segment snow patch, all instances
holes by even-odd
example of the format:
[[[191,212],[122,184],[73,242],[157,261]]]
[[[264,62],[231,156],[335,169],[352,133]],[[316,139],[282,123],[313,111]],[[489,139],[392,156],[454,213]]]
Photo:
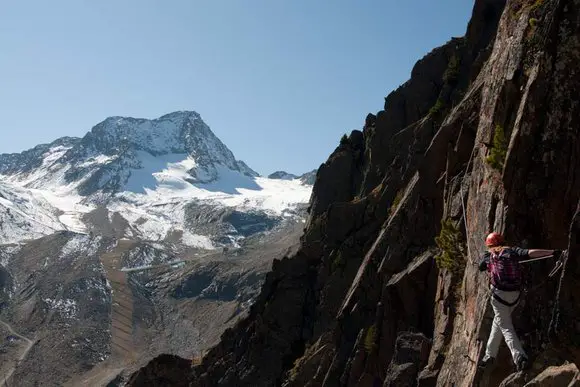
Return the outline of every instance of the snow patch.
[[[33,194],[28,190],[4,182],[0,182],[0,244],[19,242],[26,239],[35,239],[62,229],[63,227],[57,219],[57,210],[53,207],[44,199]]]
[[[50,191],[46,190],[33,189],[32,192],[42,197],[54,207],[62,212],[58,219],[64,229],[79,233],[87,233],[87,228],[81,219],[82,215],[91,211],[95,208],[81,203],[83,198],[72,190],[63,189]]]
[[[77,313],[77,305],[75,300],[69,299],[54,300],[49,298],[42,300],[48,304],[49,308],[57,310],[63,317],[71,319],[76,317]]]
[[[97,156],[87,158],[84,162],[78,165],[79,168],[85,168],[90,167],[96,165],[103,165],[107,164],[111,161],[115,160],[117,157],[113,156],[99,155],[95,155]]]
[[[174,189],[181,189],[186,188],[187,183],[182,179],[170,179],[164,181],[162,172],[168,168],[175,172],[182,177],[188,176],[187,171],[195,166],[195,161],[187,156],[187,154],[171,154],[159,156],[155,156],[143,151],[137,151],[140,169],[130,169],[130,176],[123,188],[127,191],[137,193],[147,193],[148,191],[155,190],[159,179],[161,184],[167,184]]]
[[[165,264],[176,259],[172,252],[157,248],[150,244],[144,244],[131,250],[124,261],[124,266],[122,270],[126,271],[134,269],[138,267],[147,267],[161,264]]]
[[[310,201],[311,187],[303,185],[298,179],[290,180],[279,180],[264,178],[252,178],[224,167],[218,167],[219,178],[211,183],[205,184],[196,183],[187,171],[195,164],[192,159],[186,158],[180,162],[166,163],[163,170],[158,164],[155,170],[161,170],[150,175],[151,179],[146,181],[133,176],[130,184],[134,190],[143,189],[142,193],[125,191],[117,195],[117,199],[109,204],[110,211],[119,213],[130,223],[137,236],[150,241],[162,241],[173,231],[183,231],[182,242],[193,247],[210,249],[215,248],[208,235],[189,232],[185,226],[185,209],[191,201],[218,207],[231,207],[243,212],[262,211],[272,216],[290,216],[297,206]]]
[[[75,235],[65,244],[61,250],[60,258],[62,258],[75,253],[78,254],[82,254],[85,256],[90,257],[96,255],[97,252],[101,245],[102,236],[98,236],[94,238],[92,238],[87,235]]]
[[[42,167],[46,167],[55,162],[63,156],[66,152],[72,148],[73,147],[57,146],[52,148],[51,148],[46,152],[43,155],[43,162]]]
[[[0,249],[0,266],[2,266],[7,267],[12,256],[19,252],[21,248],[21,245],[11,245],[7,246],[1,246]]]
[[[215,249],[215,247],[212,242],[210,238],[206,236],[193,234],[188,231],[183,231],[182,241],[186,246],[196,247],[208,250]]]
[[[150,266],[156,258],[159,258],[159,255],[157,251],[152,249],[137,249],[139,250],[134,250],[129,253],[129,260],[132,262],[137,263],[137,267],[140,266]],[[135,267],[132,264],[131,267]]]

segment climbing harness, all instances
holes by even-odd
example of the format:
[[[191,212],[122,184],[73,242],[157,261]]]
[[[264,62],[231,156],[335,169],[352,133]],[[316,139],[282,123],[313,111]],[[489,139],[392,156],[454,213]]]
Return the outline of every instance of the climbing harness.
[[[492,291],[491,293],[493,298],[502,304],[508,307],[512,307],[518,304],[520,300],[521,296],[521,291],[520,293],[517,298],[517,299],[512,302],[511,303],[506,301],[500,297],[496,293]]]
[[[519,301],[522,292],[528,294],[540,288],[544,285],[557,274],[560,269],[564,267],[565,262],[563,260],[566,253],[566,260],[567,258],[567,250],[562,251],[562,252],[561,258],[558,260],[546,279],[539,284],[529,288],[524,287],[521,292],[517,300],[511,305],[498,297],[494,292],[492,288],[486,290],[488,298],[493,296],[496,300],[507,306],[514,306]],[[553,255],[537,258],[521,261],[519,263],[526,263],[546,259],[553,257]]]

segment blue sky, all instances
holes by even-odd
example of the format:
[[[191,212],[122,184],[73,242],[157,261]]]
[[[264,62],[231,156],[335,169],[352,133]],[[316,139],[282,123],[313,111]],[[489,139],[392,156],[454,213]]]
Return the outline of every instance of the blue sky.
[[[153,118],[175,110],[196,110],[237,157],[264,175],[280,169],[295,173],[302,173],[318,167],[336,147],[342,134],[361,127],[368,112],[382,110],[385,95],[407,80],[414,63],[433,48],[465,33],[473,2],[464,0],[362,0],[209,0],[205,1],[187,0],[20,0],[1,2],[0,8],[0,153],[18,152],[63,136],[82,136],[105,117],[116,115]]]

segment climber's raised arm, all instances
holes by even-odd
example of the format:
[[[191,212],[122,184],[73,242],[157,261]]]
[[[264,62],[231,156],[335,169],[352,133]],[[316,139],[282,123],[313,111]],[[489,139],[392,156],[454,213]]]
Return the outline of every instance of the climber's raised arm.
[[[559,259],[561,254],[561,250],[556,250],[536,249],[529,249],[528,252],[528,256],[531,258],[539,258],[548,256],[553,255],[554,259]]]

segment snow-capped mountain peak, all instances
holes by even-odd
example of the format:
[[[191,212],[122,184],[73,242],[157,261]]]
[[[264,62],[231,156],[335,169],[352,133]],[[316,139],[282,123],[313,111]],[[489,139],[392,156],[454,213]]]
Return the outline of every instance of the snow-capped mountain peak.
[[[82,138],[64,138],[47,145],[41,145],[20,154],[0,155],[0,180],[6,193],[13,187],[26,198],[27,207],[16,197],[6,197],[0,204],[0,224],[2,220],[2,207],[6,208],[6,216],[22,218],[19,222],[28,228],[21,235],[36,236],[55,229],[66,229],[77,232],[86,232],[93,226],[87,226],[86,219],[94,219],[96,209],[105,209],[111,213],[117,214],[127,236],[157,241],[179,238],[187,245],[212,246],[204,229],[190,230],[188,224],[192,224],[192,208],[203,208],[204,213],[212,213],[208,208],[228,208],[245,213],[258,211],[266,216],[280,217],[293,212],[295,207],[308,201],[312,187],[299,180],[277,180],[260,177],[244,163],[236,159],[233,154],[215,135],[196,112],[182,111],[168,114],[154,120],[125,117],[109,117],[95,126]],[[43,228],[26,217],[35,208],[42,208]],[[16,230],[11,230],[10,235],[20,235]],[[99,214],[100,224],[104,221]]]
[[[220,165],[249,176],[256,176],[258,175],[244,164],[236,160],[233,154],[215,135],[195,111],[181,111],[168,114],[153,120],[129,118],[125,117],[110,117],[97,125],[82,139],[82,144],[86,150],[107,155],[121,155],[131,152],[143,151],[155,156],[174,154],[186,154],[195,160],[198,167],[204,169],[210,180],[216,179],[215,166]]]
[[[210,142],[219,141],[207,127],[197,112],[175,112],[153,120],[116,116],[108,118],[95,126],[83,140],[84,145],[106,154],[117,153],[129,148],[138,150],[142,150],[154,155],[173,153],[189,153],[184,139],[196,132],[202,132],[200,136]]]
[[[0,155],[0,174],[5,175],[11,181],[21,183],[32,188],[45,187],[54,183],[74,185],[82,196],[89,196],[98,192],[115,193],[123,190],[130,177],[135,171],[147,168],[152,158],[188,160],[190,181],[200,183],[208,183],[219,179],[219,171],[225,169],[237,172],[245,176],[254,177],[259,175],[242,162],[237,160],[233,154],[217,137],[195,111],[181,111],[168,114],[153,120],[117,116],[108,118],[98,124],[80,140],[69,138],[61,139],[47,145],[42,145],[21,154],[9,155]]]
[[[298,179],[282,180],[261,177],[236,158],[195,112],[175,112],[153,120],[109,116],[82,138],[63,138],[18,154],[0,155],[0,307],[13,326],[1,321],[0,326],[15,327],[24,336],[12,337],[2,360],[16,360],[12,381],[22,381],[21,385],[33,385],[48,381],[42,371],[33,375],[23,370],[43,357],[43,369],[51,369],[65,363],[71,366],[49,381],[56,385],[104,385],[124,375],[123,367],[131,367],[157,351],[172,348],[198,351],[185,343],[191,337],[197,349],[214,341],[228,324],[232,324],[244,314],[255,298],[272,259],[284,257],[296,248],[307,212],[307,205],[312,189]],[[43,343],[33,358],[20,355],[36,345],[24,335],[43,339]],[[155,336],[167,338],[146,343],[142,339]],[[170,319],[158,317],[174,309]]]

